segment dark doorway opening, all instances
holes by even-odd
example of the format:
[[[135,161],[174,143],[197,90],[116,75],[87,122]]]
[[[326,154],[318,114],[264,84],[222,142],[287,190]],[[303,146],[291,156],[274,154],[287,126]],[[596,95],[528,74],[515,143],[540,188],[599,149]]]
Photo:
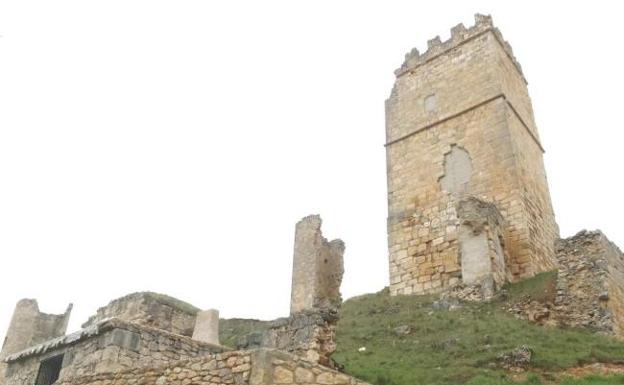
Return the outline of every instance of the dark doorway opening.
[[[35,385],[50,385],[57,381],[59,377],[62,366],[63,359],[64,355],[58,355],[41,361]]]

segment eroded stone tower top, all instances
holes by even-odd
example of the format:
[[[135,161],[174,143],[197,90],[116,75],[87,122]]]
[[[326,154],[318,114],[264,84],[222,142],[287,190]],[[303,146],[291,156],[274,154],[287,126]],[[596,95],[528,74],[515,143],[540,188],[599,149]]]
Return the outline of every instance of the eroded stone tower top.
[[[323,237],[321,229],[322,220],[319,215],[310,215],[298,222],[296,226],[293,266],[292,291],[291,298],[291,314],[306,311],[322,310],[338,307],[341,302],[340,287],[344,271],[343,262],[343,255],[345,246],[342,240],[338,239],[329,241]]]
[[[451,29],[451,38],[443,43],[438,35],[427,42],[428,49],[422,54],[415,48],[405,55],[405,59],[401,67],[395,70],[395,75],[399,77],[432,60],[437,56],[483,34],[491,31],[499,43],[522,76],[522,69],[520,64],[514,56],[512,47],[503,37],[500,31],[493,24],[492,17],[488,15],[475,14],[475,25],[467,29],[462,22]]]

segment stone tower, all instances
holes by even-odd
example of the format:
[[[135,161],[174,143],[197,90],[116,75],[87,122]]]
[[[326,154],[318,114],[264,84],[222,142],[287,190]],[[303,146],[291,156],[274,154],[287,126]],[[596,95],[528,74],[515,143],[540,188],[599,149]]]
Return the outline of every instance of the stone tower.
[[[510,47],[488,16],[475,15],[475,25],[467,29],[461,24],[451,29],[451,38],[443,43],[438,37],[428,41],[428,50],[422,55],[415,49],[406,55],[405,62],[395,73],[396,81],[386,105],[386,136],[388,195],[388,230],[391,294],[433,293],[456,283],[478,283],[486,280],[494,286],[555,268],[554,243],[558,236],[543,163],[543,153],[523,72]]]
[[[310,215],[299,221],[296,226],[294,251],[291,302],[291,315],[302,312],[333,309],[339,307],[342,301],[340,289],[344,272],[344,265],[343,256],[345,248],[344,242],[339,239],[329,241],[323,237],[321,229],[322,220],[319,215]]]
[[[6,365],[3,361],[7,356],[51,339],[65,335],[71,313],[72,307],[71,303],[67,308],[66,312],[58,315],[52,314],[40,313],[37,301],[33,299],[22,299],[17,303],[5,338],[0,353],[0,385],[5,384],[5,377]]]
[[[33,299],[22,299],[17,303],[0,353],[0,357],[4,357],[9,354],[15,353],[19,351],[54,338],[64,335],[67,328],[72,308],[71,303],[67,308],[66,312],[60,315],[40,313],[37,301]]]

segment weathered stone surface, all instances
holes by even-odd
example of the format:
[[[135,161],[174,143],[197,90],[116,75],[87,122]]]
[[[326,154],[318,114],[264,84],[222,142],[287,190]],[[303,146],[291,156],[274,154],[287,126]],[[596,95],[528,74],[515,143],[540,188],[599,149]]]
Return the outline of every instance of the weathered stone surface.
[[[33,299],[23,299],[17,303],[0,354],[0,385],[4,384],[6,364],[2,361],[9,355],[20,351],[29,347],[60,336],[64,335],[66,331],[72,308],[71,303],[64,314],[57,315],[51,314],[40,313],[37,301]]]
[[[303,368],[296,368],[294,373],[295,377],[295,382],[298,383],[312,383],[314,380],[314,374],[311,370]]]
[[[335,333],[341,299],[340,288],[344,271],[343,264],[344,243],[339,240],[327,241],[323,236],[321,230],[321,218],[317,214],[302,218],[296,225],[290,317],[260,323],[256,321],[248,320],[249,325],[255,326],[255,331],[240,339],[237,348],[249,348],[256,347],[275,348],[298,355],[309,361],[327,366],[332,366],[331,355],[336,349]],[[239,323],[244,320],[234,320]]]
[[[224,352],[187,359],[173,360],[148,366],[140,366],[121,368],[111,368],[107,371],[85,373],[61,378],[57,383],[61,385],[162,385],[166,384],[191,385],[264,385],[287,384],[326,385],[368,385],[356,379],[317,364],[311,363],[296,356],[271,349],[256,349],[258,350]],[[34,382],[24,378],[25,382],[9,381],[10,385]]]
[[[292,371],[288,369],[281,366],[277,366],[274,370],[273,375],[273,381],[277,384],[292,384],[294,379],[294,375]]]
[[[391,294],[416,294],[441,291],[457,284],[464,278],[470,281],[481,275],[482,267],[473,272],[461,262],[462,253],[485,249],[485,237],[464,238],[464,251],[460,243],[462,230],[457,211],[458,201],[466,197],[473,197],[496,206],[504,220],[503,239],[500,243],[506,254],[504,277],[515,280],[557,267],[553,244],[558,234],[543,164],[541,146],[524,77],[511,49],[487,16],[477,15],[475,25],[469,28],[454,26],[450,40],[431,39],[427,53],[412,51],[396,74],[397,78],[390,96],[386,103],[386,140],[388,183],[388,232]]]
[[[557,286],[557,296],[554,309],[560,322],[565,325],[587,327],[624,337],[624,254],[599,231],[591,232],[583,231],[570,238],[561,240],[557,244],[557,256],[560,263]]]
[[[128,295],[110,302],[107,306],[98,309],[97,314],[91,317],[82,327],[84,328],[108,318],[117,318],[147,326],[156,328],[191,337],[195,326],[195,319],[199,309],[189,304],[171,297],[162,294],[147,292],[141,292]]]
[[[63,355],[63,368],[60,375],[61,380],[85,375],[123,371],[132,368],[147,368],[167,365],[173,362],[224,352],[229,348],[197,341],[185,336],[117,319],[108,319],[88,327],[78,332],[51,340],[6,357],[8,364],[6,376],[7,385],[30,383],[34,383],[40,362],[51,357]]]
[[[198,312],[192,339],[213,344],[219,344],[219,310],[211,309],[209,310]]]
[[[59,315],[47,314],[40,312],[37,301],[33,299],[23,299],[17,303],[2,349],[0,353],[0,359],[8,355],[20,351],[29,347],[60,336],[65,334],[72,308],[71,303],[68,307],[65,313]]]
[[[268,322],[260,331],[252,333],[239,341],[237,349],[245,349],[263,347],[277,349],[295,354],[311,362],[319,363],[328,367],[332,366],[331,356],[336,350],[335,334],[338,317],[337,310],[325,310],[324,311],[302,312],[294,314],[289,317]]]
[[[459,233],[458,238],[459,244],[462,284],[467,285],[481,285],[483,297],[487,299],[494,294],[494,289],[503,285],[507,278],[506,265],[506,257],[503,246],[504,230],[504,220],[495,205],[480,200],[470,196],[459,201],[457,209],[459,221]]]
[[[544,303],[529,298],[514,305],[508,310],[521,318],[545,325],[586,328],[603,333],[624,337],[624,255],[601,231],[583,231],[574,236],[557,242],[557,256],[559,263],[556,285],[556,295]]]
[[[327,241],[323,236],[321,230],[321,218],[317,215],[311,215],[298,222],[296,226],[293,267],[291,306],[291,314],[319,309],[326,309],[338,307],[341,302],[340,287],[344,270],[343,263],[344,243],[340,240]]]
[[[453,194],[460,194],[464,192],[471,178],[472,172],[472,164],[470,156],[466,150],[457,146],[451,146],[451,151],[444,155],[444,174],[440,179],[440,183],[442,190]]]

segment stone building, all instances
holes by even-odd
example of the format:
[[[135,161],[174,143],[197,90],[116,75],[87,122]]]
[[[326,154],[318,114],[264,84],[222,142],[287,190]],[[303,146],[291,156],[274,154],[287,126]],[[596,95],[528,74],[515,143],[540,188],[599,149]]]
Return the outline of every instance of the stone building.
[[[361,381],[336,371],[331,366],[330,356],[335,350],[335,327],[341,299],[339,290],[342,279],[344,244],[339,239],[329,242],[322,236],[320,216],[308,216],[297,224],[294,249],[293,286],[290,316],[267,323],[260,333],[254,333],[242,342],[239,351],[219,344],[219,314],[215,309],[203,311],[187,303],[165,295],[147,292],[131,294],[113,301],[98,310],[77,332],[65,335],[71,307],[63,315],[50,315],[39,312],[36,300],[22,300],[18,304],[2,350],[0,385],[50,385],[54,383],[65,385],[129,385],[138,383],[148,385],[182,384],[191,385],[218,385],[323,384],[366,385]]]
[[[462,282],[470,284],[482,282],[490,288],[557,267],[554,244],[558,234],[543,163],[543,152],[523,72],[510,47],[488,16],[476,15],[476,24],[468,29],[461,24],[451,29],[451,38],[443,43],[438,36],[428,42],[428,50],[422,55],[415,49],[406,55],[404,63],[396,72],[396,81],[386,105],[386,132],[390,290],[393,295],[435,292]]]

